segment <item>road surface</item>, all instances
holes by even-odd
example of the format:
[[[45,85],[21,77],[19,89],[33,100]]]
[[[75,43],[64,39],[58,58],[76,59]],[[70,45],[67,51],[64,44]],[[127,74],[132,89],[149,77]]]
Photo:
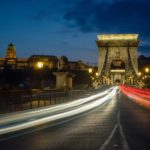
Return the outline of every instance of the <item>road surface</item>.
[[[0,149],[3,150],[57,150],[120,150],[124,149],[137,150],[150,150],[150,110],[144,108],[138,105],[133,102],[127,97],[118,93],[110,99],[110,100],[105,102],[101,105],[92,109],[85,111],[75,115],[50,122],[29,128],[29,129],[20,130],[12,133],[1,135],[0,140]]]

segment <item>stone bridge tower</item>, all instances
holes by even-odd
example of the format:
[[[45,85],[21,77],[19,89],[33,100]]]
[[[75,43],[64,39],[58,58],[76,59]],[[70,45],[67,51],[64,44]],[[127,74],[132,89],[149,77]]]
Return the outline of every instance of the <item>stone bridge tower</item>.
[[[96,42],[98,47],[98,70],[101,84],[110,84],[121,83],[134,84],[136,81],[138,77],[138,58],[137,49],[140,41],[138,38],[138,34],[106,34],[104,35],[98,35],[98,38]]]

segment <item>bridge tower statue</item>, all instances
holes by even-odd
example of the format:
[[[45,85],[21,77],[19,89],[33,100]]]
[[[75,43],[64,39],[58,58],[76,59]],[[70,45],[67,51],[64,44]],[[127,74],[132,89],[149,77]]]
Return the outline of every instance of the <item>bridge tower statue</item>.
[[[118,83],[135,84],[138,78],[138,58],[137,49],[140,41],[138,38],[138,34],[103,34],[105,35],[100,35],[96,36],[99,38],[96,41],[96,43],[98,47],[98,70],[101,84],[114,84]]]

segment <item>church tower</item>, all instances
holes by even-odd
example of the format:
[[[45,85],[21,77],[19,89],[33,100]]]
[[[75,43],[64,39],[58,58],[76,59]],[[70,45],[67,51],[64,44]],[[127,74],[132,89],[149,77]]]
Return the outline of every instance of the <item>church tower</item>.
[[[9,68],[15,69],[17,65],[16,51],[16,50],[15,46],[11,43],[10,43],[7,48],[6,53],[5,61],[5,65],[11,67]]]
[[[16,48],[15,47],[11,42],[8,46],[6,53],[6,59],[16,59]]]

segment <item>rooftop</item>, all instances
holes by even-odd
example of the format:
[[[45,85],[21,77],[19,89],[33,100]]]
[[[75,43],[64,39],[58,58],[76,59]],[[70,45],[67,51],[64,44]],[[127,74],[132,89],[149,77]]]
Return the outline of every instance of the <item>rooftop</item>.
[[[52,55],[33,55],[29,57],[32,58],[53,58],[57,59],[57,57]]]
[[[138,40],[138,36],[140,35],[137,34],[102,34],[97,36],[98,40],[103,41],[111,41],[111,40],[113,41],[116,40],[114,41],[119,40]]]

